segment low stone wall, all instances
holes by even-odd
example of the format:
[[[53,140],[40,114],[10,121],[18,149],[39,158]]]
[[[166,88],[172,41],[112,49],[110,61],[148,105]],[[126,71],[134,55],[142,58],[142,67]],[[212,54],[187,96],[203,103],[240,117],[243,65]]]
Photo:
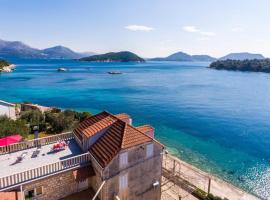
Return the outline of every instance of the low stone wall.
[[[37,197],[36,199],[39,200],[57,200],[65,197],[69,195],[80,191],[78,187],[78,182],[76,182],[75,177],[73,173],[73,171],[70,171],[55,175],[45,179],[39,180],[23,186],[23,191],[31,190],[38,187],[42,186],[43,188],[43,194]]]

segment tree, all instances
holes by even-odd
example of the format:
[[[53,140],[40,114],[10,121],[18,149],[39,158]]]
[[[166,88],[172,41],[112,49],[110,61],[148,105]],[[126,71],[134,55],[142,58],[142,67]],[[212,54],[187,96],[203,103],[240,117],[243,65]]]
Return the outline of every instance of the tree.
[[[81,122],[88,118],[92,116],[91,113],[87,112],[76,112],[75,117],[79,122]]]
[[[3,137],[16,134],[19,134],[24,137],[27,137],[28,133],[29,135],[30,130],[26,123],[26,121],[20,119],[18,120],[13,120],[5,116],[0,116],[0,137]]]
[[[56,113],[46,112],[46,122],[50,124],[50,130],[51,132],[60,133],[64,131],[68,131],[72,129],[75,125],[77,122],[75,119],[75,114],[71,112],[66,112]]]
[[[21,119],[22,119],[28,122],[31,128],[35,127],[33,126],[38,126],[40,131],[44,131],[46,130],[46,126],[45,119],[43,113],[39,110],[31,110],[29,111],[24,111],[21,115]]]

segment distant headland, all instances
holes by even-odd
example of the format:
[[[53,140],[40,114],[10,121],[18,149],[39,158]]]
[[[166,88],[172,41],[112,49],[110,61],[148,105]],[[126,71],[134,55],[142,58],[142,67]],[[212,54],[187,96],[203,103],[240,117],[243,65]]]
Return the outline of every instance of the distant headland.
[[[243,60],[233,60],[227,59],[229,60],[219,60],[214,62],[210,64],[209,68],[220,70],[224,70],[241,71],[260,72],[270,73],[270,59],[259,59],[247,60],[249,59]]]
[[[0,73],[3,72],[12,72],[12,71],[15,67],[16,66],[12,64],[5,60],[0,60]]]
[[[172,54],[166,57],[159,57],[148,59],[151,61],[181,61],[194,62],[198,61],[205,62],[211,62],[217,60],[217,58],[212,57],[208,55],[190,55],[186,53],[182,52],[179,52]]]
[[[131,52],[127,51],[124,51],[120,52],[112,52],[104,54],[90,56],[79,59],[80,61],[97,62],[145,62],[145,60],[137,55]]]

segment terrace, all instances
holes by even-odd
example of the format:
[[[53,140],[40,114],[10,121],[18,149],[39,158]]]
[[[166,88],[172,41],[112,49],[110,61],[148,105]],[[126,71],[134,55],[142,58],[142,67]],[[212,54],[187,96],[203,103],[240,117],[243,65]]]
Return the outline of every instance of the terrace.
[[[65,133],[54,136],[28,141],[7,146],[8,147],[0,147],[0,164],[1,168],[6,170],[0,170],[0,191],[11,189],[20,185],[24,183],[30,182],[34,180],[42,178],[65,171],[78,168],[86,165],[90,164],[90,157],[89,153],[83,153],[80,147],[77,143],[72,133]],[[52,146],[60,141],[64,141],[68,144],[64,150],[58,151],[52,151]],[[17,159],[23,155],[24,155],[23,159],[20,161]]]

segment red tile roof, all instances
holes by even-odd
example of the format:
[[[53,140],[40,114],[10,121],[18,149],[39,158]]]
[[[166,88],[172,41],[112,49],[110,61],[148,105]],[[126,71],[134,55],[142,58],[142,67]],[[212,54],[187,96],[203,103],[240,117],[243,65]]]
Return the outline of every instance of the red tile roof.
[[[75,179],[77,182],[81,182],[85,180],[90,177],[95,176],[95,173],[93,168],[91,164],[90,166],[83,167],[73,171],[73,175]]]
[[[128,114],[124,113],[120,113],[120,114],[113,115],[115,116],[119,119],[122,119],[120,120],[131,118]]]
[[[17,191],[12,191],[10,192],[0,192],[0,199],[3,200],[21,200],[21,192]]]
[[[103,129],[106,128],[111,125],[118,120],[112,115],[106,112],[102,112],[98,114],[91,117],[90,117],[79,124],[79,125],[74,131],[74,132],[77,136],[80,135],[85,135],[86,137],[90,137],[97,133]]]
[[[148,125],[144,125],[136,127],[136,129],[144,133],[146,133],[150,131],[154,131],[154,128],[152,126]]]
[[[87,137],[91,137],[91,136],[105,128],[107,128],[106,132],[90,147],[89,151],[102,167],[105,167],[121,150],[129,148],[138,145],[153,141],[153,142],[157,143],[163,146],[154,139],[147,135],[136,128],[128,124],[121,120],[121,116],[129,116],[124,114],[117,115],[113,115],[107,112],[103,112],[98,114],[87,119],[78,126],[74,131],[75,134],[82,134]],[[148,128],[151,126],[147,126]]]

